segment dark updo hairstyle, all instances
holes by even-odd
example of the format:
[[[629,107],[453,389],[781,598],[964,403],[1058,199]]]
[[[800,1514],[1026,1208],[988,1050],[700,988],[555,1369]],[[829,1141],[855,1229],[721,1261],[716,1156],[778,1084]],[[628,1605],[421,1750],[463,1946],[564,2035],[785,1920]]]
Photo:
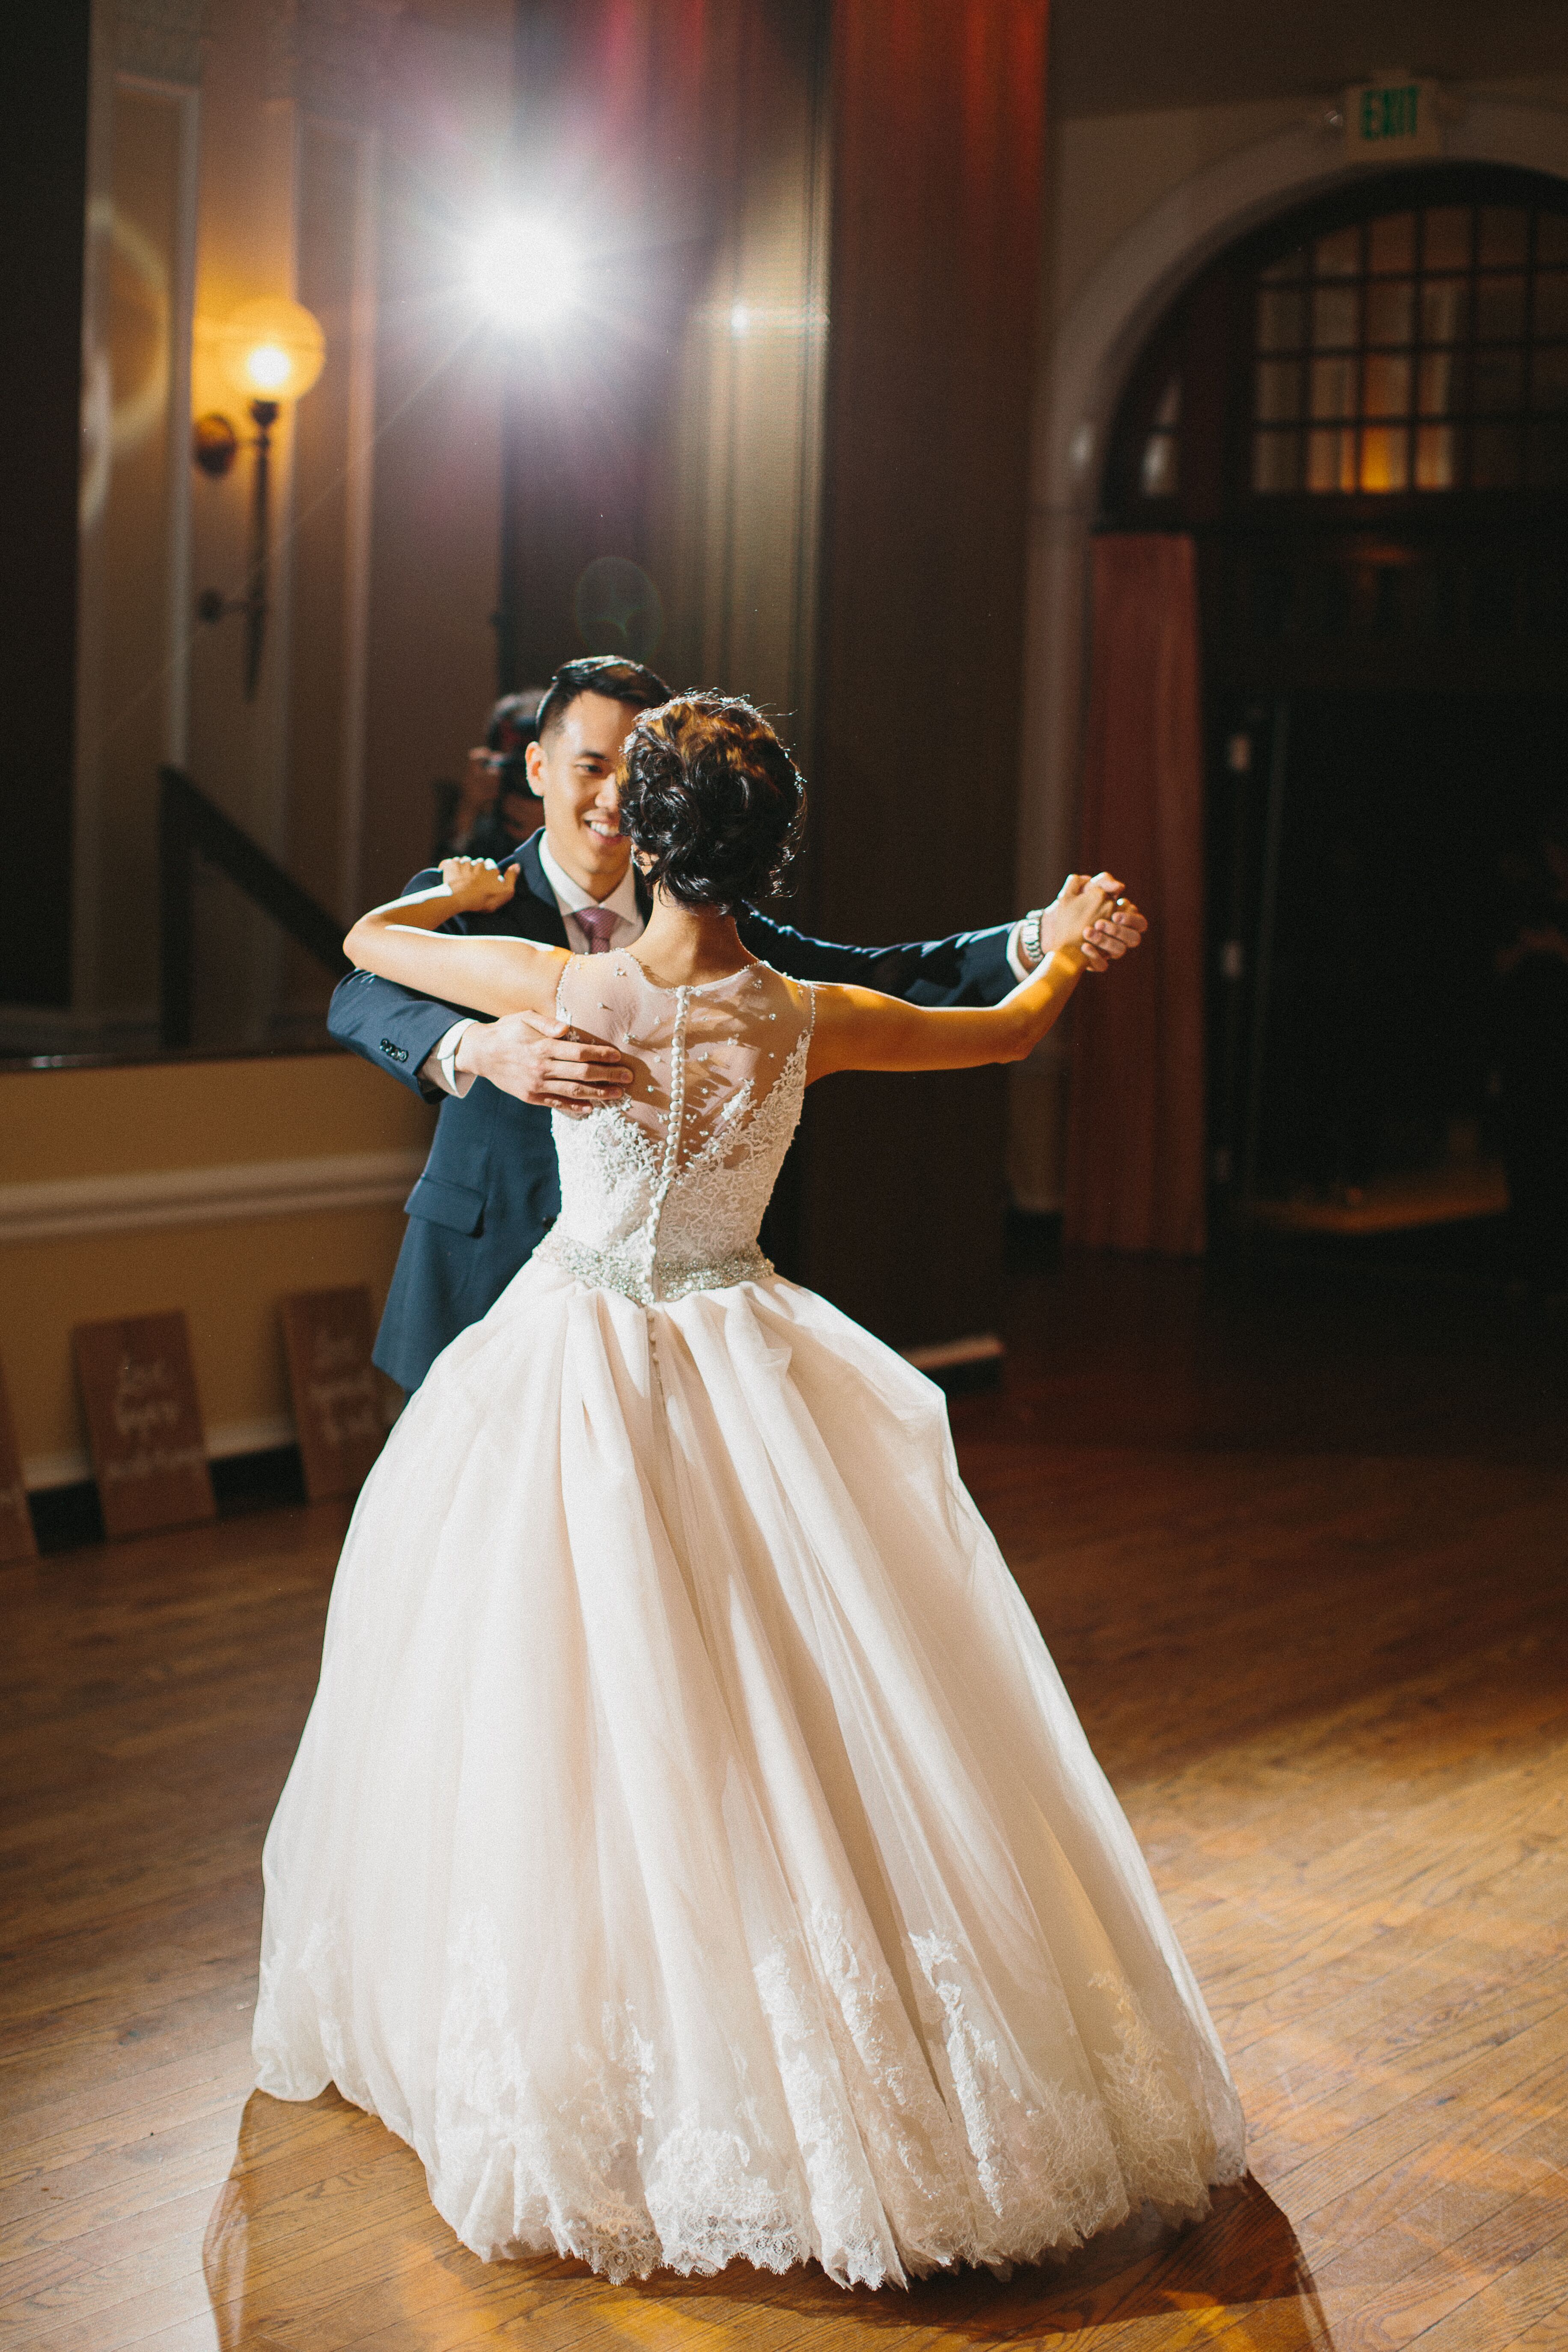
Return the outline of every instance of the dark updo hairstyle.
[[[705,690],[680,696],[639,715],[624,747],[620,802],[621,824],[643,866],[644,879],[685,907],[733,914],[776,889],[795,852],[805,819],[805,785],[792,758],[760,712],[748,701]]]

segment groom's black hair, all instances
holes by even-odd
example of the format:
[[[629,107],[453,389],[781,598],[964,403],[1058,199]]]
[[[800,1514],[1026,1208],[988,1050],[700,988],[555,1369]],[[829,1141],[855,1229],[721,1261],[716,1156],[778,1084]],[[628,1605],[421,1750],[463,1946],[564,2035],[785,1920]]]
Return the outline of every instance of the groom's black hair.
[[[670,699],[670,688],[645,665],[613,656],[589,656],[565,663],[556,671],[539,705],[536,716],[538,737],[542,740],[579,697],[591,692],[643,709],[656,708]]]

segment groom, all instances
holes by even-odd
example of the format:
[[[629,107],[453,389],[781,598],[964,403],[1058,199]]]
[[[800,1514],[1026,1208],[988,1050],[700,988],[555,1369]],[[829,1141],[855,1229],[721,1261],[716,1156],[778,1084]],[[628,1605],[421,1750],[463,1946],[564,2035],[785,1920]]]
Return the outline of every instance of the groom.
[[[328,1020],[332,1037],[443,1106],[426,1167],[405,1204],[409,1219],[375,1349],[375,1362],[405,1390],[416,1388],[445,1345],[485,1313],[535,1249],[561,1207],[550,1112],[581,1117],[629,1087],[633,1076],[611,1046],[574,1041],[567,1027],[524,1012],[488,1021],[358,970],[337,985]],[[527,751],[529,782],[543,807],[544,824],[503,862],[522,869],[511,900],[491,913],[458,915],[447,928],[466,932],[503,932],[590,954],[628,947],[642,934],[649,907],[619,827],[616,782],[621,747],[639,711],[668,701],[670,689],[644,666],[597,656],[563,665],[539,706],[537,740]],[[746,949],[795,980],[854,982],[923,1004],[994,1003],[1057,945],[1052,908],[1009,926],[901,946],[871,950],[816,940],[753,909],[740,919]],[[1136,945],[1144,919],[1131,909],[1101,920],[1086,942],[1086,961],[1099,971]],[[407,889],[433,887],[440,876],[427,869]]]

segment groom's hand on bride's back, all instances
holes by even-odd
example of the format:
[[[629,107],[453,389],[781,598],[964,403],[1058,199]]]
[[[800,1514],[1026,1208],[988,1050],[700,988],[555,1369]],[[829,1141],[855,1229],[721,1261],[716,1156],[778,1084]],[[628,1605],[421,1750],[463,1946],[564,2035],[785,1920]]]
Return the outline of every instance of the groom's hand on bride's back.
[[[634,1076],[612,1046],[575,1039],[568,1025],[528,1012],[517,1012],[490,1022],[475,1021],[464,1033],[457,1046],[456,1066],[458,1072],[484,1077],[497,1088],[526,1103],[574,1117],[584,1117],[600,1104],[622,1098]]]

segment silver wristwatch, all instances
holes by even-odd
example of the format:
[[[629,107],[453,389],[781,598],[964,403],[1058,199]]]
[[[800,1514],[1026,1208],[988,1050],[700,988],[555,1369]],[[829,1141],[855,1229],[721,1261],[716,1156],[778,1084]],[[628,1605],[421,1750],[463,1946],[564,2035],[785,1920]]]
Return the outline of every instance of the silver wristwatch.
[[[1019,946],[1022,958],[1028,969],[1034,971],[1043,960],[1041,931],[1044,908],[1037,908],[1030,911],[1022,921],[1019,931]]]

